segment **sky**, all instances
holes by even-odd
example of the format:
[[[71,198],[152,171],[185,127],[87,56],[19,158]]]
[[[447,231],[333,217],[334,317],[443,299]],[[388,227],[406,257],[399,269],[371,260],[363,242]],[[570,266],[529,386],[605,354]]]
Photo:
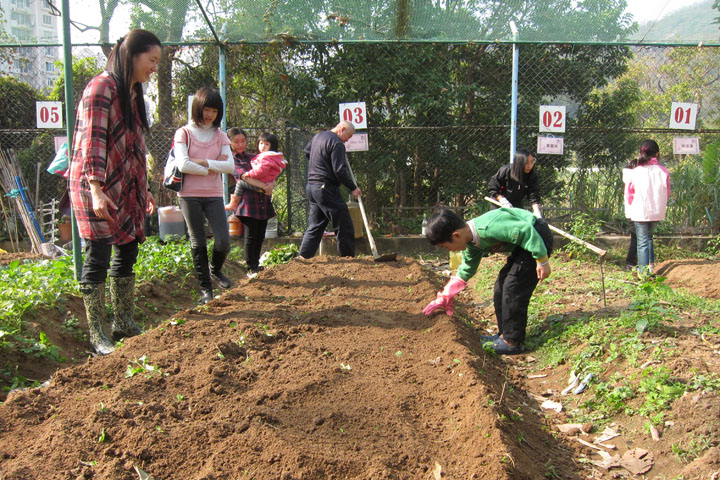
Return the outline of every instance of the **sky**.
[[[635,21],[639,23],[644,23],[650,21],[654,21],[667,15],[681,8],[701,2],[703,0],[627,0],[628,7],[626,11],[632,14]]]

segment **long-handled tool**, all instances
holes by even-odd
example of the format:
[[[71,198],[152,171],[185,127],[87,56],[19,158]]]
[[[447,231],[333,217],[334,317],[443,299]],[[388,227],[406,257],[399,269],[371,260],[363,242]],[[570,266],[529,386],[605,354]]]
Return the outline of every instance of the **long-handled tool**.
[[[582,245],[596,253],[602,258],[606,255],[607,251],[602,249],[587,242],[575,236],[548,223],[548,227],[553,231],[570,240],[581,245]],[[501,203],[494,199],[486,196],[485,200],[496,205],[497,206],[502,207]]]
[[[394,253],[379,255],[376,246],[374,239],[371,233],[369,224],[361,196],[357,197],[364,225],[368,238],[371,251],[375,262],[382,262],[397,261],[397,253]],[[356,185],[358,185],[353,172],[348,161],[346,161],[351,176]]]
[[[604,280],[603,261],[607,251],[591,244],[583,240],[548,223],[549,229],[574,242],[584,246],[599,255],[599,261],[600,265],[603,300],[605,308],[607,308],[605,288]],[[485,196],[485,200],[502,208],[502,204],[495,199]]]

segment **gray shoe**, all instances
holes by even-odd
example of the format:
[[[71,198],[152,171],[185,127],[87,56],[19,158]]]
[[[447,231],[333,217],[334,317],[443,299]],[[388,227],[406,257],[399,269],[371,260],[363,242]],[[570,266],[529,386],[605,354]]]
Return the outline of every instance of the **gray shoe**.
[[[498,337],[490,346],[490,347],[496,354],[501,355],[509,355],[520,354],[524,352],[522,345],[512,346],[506,342],[504,340],[502,337]]]
[[[483,342],[483,343],[488,342],[495,342],[500,336],[500,334],[495,334],[493,335],[481,335],[480,337]]]
[[[102,355],[106,355],[114,351],[114,346],[103,329],[108,325],[105,303],[105,283],[95,284],[81,284],[80,289],[82,293],[86,311],[87,320],[89,331],[90,343],[98,354]]]

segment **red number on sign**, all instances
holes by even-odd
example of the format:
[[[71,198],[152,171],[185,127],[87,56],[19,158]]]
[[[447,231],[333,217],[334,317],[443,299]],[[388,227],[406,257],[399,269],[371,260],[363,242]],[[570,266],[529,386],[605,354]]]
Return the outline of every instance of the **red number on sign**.
[[[561,111],[556,111],[554,115],[556,119],[554,125],[552,126],[559,128],[560,126],[561,128],[563,124],[562,119],[563,121],[563,116]]]
[[[358,124],[362,124],[363,122],[363,109],[359,107],[355,107],[355,119],[353,123]]]
[[[344,121],[350,122],[354,124],[363,124],[363,109],[359,107],[355,107],[354,111],[348,108],[348,109],[343,110],[343,115],[342,117]],[[352,117],[354,113],[354,118]]]
[[[543,126],[547,128],[551,126],[552,121],[552,117],[551,112],[547,111],[546,110],[543,114]]]
[[[683,119],[684,120],[686,124],[690,124],[690,119],[691,107],[684,111],[682,108],[677,108],[675,111],[675,122],[678,124],[683,123]]]
[[[41,107],[40,112],[40,118],[42,123],[47,123],[49,118],[49,111],[47,107]]]
[[[60,118],[59,110],[57,106],[55,106],[51,108],[50,121],[55,124],[59,122]]]

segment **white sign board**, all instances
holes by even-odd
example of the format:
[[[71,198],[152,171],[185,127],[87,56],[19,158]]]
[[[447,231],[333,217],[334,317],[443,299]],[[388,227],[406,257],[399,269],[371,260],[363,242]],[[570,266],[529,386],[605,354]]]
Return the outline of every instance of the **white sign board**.
[[[189,95],[187,98],[188,121],[188,123],[191,123],[192,119],[192,105],[194,97],[194,95]]]
[[[67,136],[55,136],[54,138],[54,142],[55,152],[57,153],[64,143],[67,143]]]
[[[669,128],[691,130],[695,129],[696,120],[698,109],[698,105],[694,103],[688,103],[672,102],[671,113],[670,115]]]
[[[564,155],[564,138],[560,137],[538,136],[537,149],[537,154]]]
[[[539,112],[539,131],[543,132],[564,133],[566,129],[566,106],[545,106],[541,105]]]
[[[700,154],[699,137],[674,137],[673,142],[673,154]]]
[[[339,111],[340,121],[347,121],[352,123],[356,129],[367,129],[367,114],[365,102],[355,102],[353,103],[343,103],[339,104]]]
[[[347,152],[360,151],[369,151],[368,133],[355,133],[345,144],[346,150]]]
[[[36,110],[37,128],[63,128],[63,118],[62,120],[63,113],[62,102],[46,101],[38,101],[36,104]]]

